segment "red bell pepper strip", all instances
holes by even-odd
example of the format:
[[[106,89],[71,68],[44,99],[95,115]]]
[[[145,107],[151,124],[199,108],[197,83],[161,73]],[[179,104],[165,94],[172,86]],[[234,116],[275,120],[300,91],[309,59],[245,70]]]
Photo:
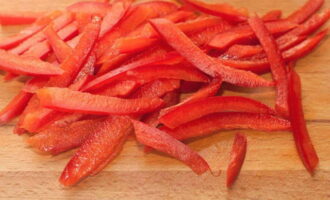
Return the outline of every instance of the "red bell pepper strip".
[[[209,167],[206,161],[196,152],[191,149],[186,145],[182,143],[166,133],[155,128],[147,125],[141,122],[134,120],[132,120],[134,126],[135,132],[136,137],[139,142],[147,146],[149,146],[161,152],[168,154],[177,159],[181,161],[192,169],[196,174],[200,175],[209,170]]]
[[[258,54],[263,53],[263,48],[259,45],[242,45],[236,44],[232,46],[226,51],[225,56],[226,56],[230,58],[236,59],[250,57]]]
[[[50,45],[49,45],[48,41],[44,41],[35,45],[28,50],[22,55],[26,56],[30,56],[38,58],[43,59],[50,53],[51,49]],[[78,31],[77,24],[76,22],[72,22],[66,26],[57,33],[60,39],[64,41],[65,41],[72,38],[72,37],[77,35]]]
[[[86,114],[94,114],[98,115],[113,114],[119,114],[121,115],[137,113],[144,113],[152,111],[163,105],[163,101],[158,98],[151,98],[129,99],[122,99],[114,97],[109,97],[80,92],[62,88],[46,88],[40,89],[37,93],[39,99],[42,106],[60,111],[67,112],[74,112]]]
[[[159,121],[166,126],[173,129],[183,124],[197,119],[212,113],[225,112],[245,112],[252,113],[271,114],[275,114],[275,111],[266,105],[260,102],[248,98],[236,96],[219,96],[217,97],[210,97],[203,99],[197,100],[183,104],[184,105],[177,106],[173,109],[160,117]]]
[[[171,60],[170,64],[173,60],[175,61],[178,56],[177,54],[173,54],[173,52],[163,54],[165,53],[162,52],[163,55],[159,55],[157,54],[154,56],[150,56],[152,55],[148,54],[148,57],[139,59],[129,64],[122,66],[121,67],[99,76],[93,80],[88,83],[82,90],[83,91],[89,91],[94,90],[110,83],[118,80],[125,76],[126,72],[130,70],[136,69],[140,67],[157,65],[167,63],[165,62]],[[181,58],[180,57],[179,62],[181,62]]]
[[[326,35],[327,34],[327,30],[325,30],[312,37],[307,39],[298,45],[295,46],[283,52],[282,55],[286,62],[293,61],[306,55],[312,51],[320,42]],[[241,60],[225,59],[221,58],[220,61],[226,65],[236,68],[244,70],[249,70],[258,73],[264,73],[269,71],[269,63],[267,59],[251,60]]]
[[[64,62],[64,61],[68,56],[72,55],[73,51],[72,48],[65,43],[54,30],[52,26],[48,26],[43,32],[45,35],[57,58],[60,63]]]
[[[267,22],[268,21],[273,21],[281,19],[282,13],[282,11],[280,10],[274,10],[270,11],[267,13],[262,17],[263,21]]]
[[[152,82],[146,84],[141,87],[135,92],[131,95],[131,98],[154,97],[161,97],[167,93],[177,89],[180,87],[180,82],[179,80],[171,79],[159,79]]]
[[[301,99],[301,84],[299,75],[293,70],[295,69],[290,69],[288,76],[289,82],[289,100],[288,102],[289,106],[290,118],[292,126],[292,130],[297,150],[300,157],[305,167],[309,173],[313,174],[316,167],[318,165],[319,159],[313,145],[309,135],[304,117],[303,109]]]
[[[322,5],[323,5],[324,1],[325,0],[308,0],[300,9],[290,15],[287,19],[288,20],[292,21],[296,23],[301,23],[305,21],[307,19],[318,10],[319,10]]]
[[[174,79],[190,81],[195,82],[208,82],[209,78],[204,74],[195,68],[182,66],[180,64],[178,65],[173,65],[165,66],[167,65],[151,66],[146,66],[131,70],[126,72],[126,76],[124,76],[124,79],[127,78],[139,81],[146,82],[147,82],[158,79]]]
[[[88,137],[91,133],[98,129],[102,122],[101,120],[84,120],[80,121],[64,126],[55,126],[57,125],[52,126],[29,138],[27,141],[29,145],[41,151],[42,152],[49,153],[53,155],[57,155],[61,153],[72,149],[80,146]]]
[[[239,174],[244,161],[247,149],[247,141],[246,136],[239,133],[238,132],[235,136],[234,142],[232,148],[230,155],[230,160],[227,169],[227,175],[226,182],[227,188],[229,188],[233,185]]]
[[[67,7],[67,10],[74,13],[87,13],[91,15],[97,15],[101,17],[104,17],[107,13],[108,10],[111,9],[111,5],[107,3],[91,1],[82,1],[73,4]]]
[[[96,56],[95,52],[91,52],[84,65],[81,69],[73,82],[75,83],[81,80],[82,79],[86,79],[87,76],[88,78],[88,80],[84,80],[87,82],[85,82],[86,84],[91,80],[92,80],[93,75],[95,74],[95,70]],[[77,90],[81,90],[82,88],[82,87],[79,89],[75,89]]]
[[[139,84],[135,82],[137,81],[127,80],[123,80],[125,81],[119,81],[109,85],[106,88],[94,91],[93,90],[93,94],[96,94],[104,96],[117,97],[126,97],[132,93],[138,86]]]
[[[33,94],[34,93],[39,89],[45,86],[48,81],[48,79],[46,78],[40,77],[36,77],[31,79],[25,83],[22,89],[22,91]]]
[[[33,112],[37,109],[39,108],[39,101],[36,95],[33,95],[32,97],[25,108],[23,112],[19,118],[19,119],[14,129],[14,133],[20,135],[21,135],[27,132],[26,131],[22,126],[25,120],[26,115],[31,112]]]
[[[27,39],[37,33],[50,23],[53,19],[57,18],[58,16],[62,14],[60,11],[55,11],[49,14],[44,17],[43,17],[38,20],[31,26],[22,30],[16,35],[9,37],[1,39],[0,44],[0,49],[9,49],[14,47],[23,41]]]
[[[19,25],[30,24],[34,22],[45,13],[36,12],[32,12],[26,11],[20,12],[14,11],[16,12],[0,12],[0,24],[3,25]]]
[[[230,112],[226,113],[215,113],[187,123],[180,126],[174,129],[170,129],[166,127],[160,128],[179,140],[184,140],[196,137],[206,136],[211,134],[216,131],[224,130],[241,129],[248,129],[264,131],[280,131],[291,130],[290,122],[286,120],[272,115],[267,114],[245,113],[241,113]]]
[[[63,74],[63,70],[51,64],[42,61],[37,59],[31,58],[22,57],[5,51],[4,50],[0,50],[0,67],[1,69],[12,73],[25,75],[38,76],[48,76],[59,75]]]
[[[246,21],[247,17],[247,10],[243,9],[237,9],[228,4],[222,3],[224,4],[210,4],[203,2],[195,0],[184,0],[184,2],[205,13],[212,15],[218,16],[232,22],[238,23],[236,22],[242,22]]]
[[[199,90],[190,96],[185,99],[180,103],[176,105],[166,108],[161,110],[160,115],[160,117],[166,114],[171,111],[177,109],[175,108],[185,104],[186,103],[196,101],[205,98],[213,96],[218,92],[222,84],[222,83],[221,79],[215,78],[211,81],[211,83],[204,87]]]
[[[21,91],[20,93],[13,98],[7,106],[0,111],[0,125],[10,122],[13,119],[22,113],[25,107],[29,101],[32,96],[32,94]]]
[[[286,74],[286,66],[283,58],[281,53],[278,48],[276,43],[270,32],[269,32],[261,19],[257,17],[251,17],[248,22],[252,29],[255,33],[264,49],[268,58],[273,78],[276,83],[276,99],[275,108],[278,113],[282,116],[287,117],[288,115],[288,82]]]
[[[24,41],[14,48],[9,51],[12,53],[17,54],[19,55],[23,53],[33,46],[40,42],[44,41],[46,38],[43,32],[40,32],[36,34]],[[72,14],[68,13],[66,13],[57,18],[53,21],[52,22],[54,29],[56,32],[63,28],[65,26],[73,21],[73,18]]]
[[[174,24],[167,20],[163,19],[155,19],[150,22],[155,28],[164,38],[170,46],[171,46],[186,59],[196,67],[205,73],[213,77],[219,76],[225,81],[237,85],[250,87],[269,86],[273,85],[272,83],[260,77],[255,74],[249,72],[238,70],[234,70],[231,68],[223,65],[219,62],[212,58],[206,54],[200,49],[181,31]]]
[[[100,170],[100,166],[104,167],[117,156],[122,149],[124,143],[127,139],[132,130],[132,126],[128,119],[123,117],[109,117],[96,129],[91,131],[90,135],[86,141],[85,141],[74,155],[66,166],[60,178],[61,184],[68,186],[73,185],[77,183],[88,176]]]
[[[208,45],[213,48],[219,49],[220,50],[224,50],[230,46],[236,43],[244,41],[249,41],[255,38],[255,36],[252,29],[247,25],[243,25],[241,26],[235,27],[227,31],[220,33],[213,38],[209,43]],[[266,25],[268,30],[273,34],[283,33],[288,31],[298,26],[290,21],[280,20],[281,21],[267,22]]]
[[[125,15],[128,11],[130,7],[131,4],[128,2],[117,2],[112,5],[111,9],[109,9],[103,19],[99,36],[101,38],[115,27]]]

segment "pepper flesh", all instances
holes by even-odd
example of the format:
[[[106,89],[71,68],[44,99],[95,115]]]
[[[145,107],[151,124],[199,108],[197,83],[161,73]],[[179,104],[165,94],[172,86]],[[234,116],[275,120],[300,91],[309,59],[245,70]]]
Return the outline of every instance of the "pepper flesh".
[[[316,12],[321,7],[324,2],[324,0],[308,0],[300,9],[293,13],[288,17],[286,18],[289,20],[297,23],[301,23],[302,22],[309,18],[309,16],[310,16]]]
[[[143,144],[157,150],[168,154],[181,161],[187,165],[197,174],[201,174],[209,170],[209,167],[206,161],[197,153],[184,144],[162,131],[153,127],[151,127],[141,122],[134,120],[132,120],[133,125],[135,130],[135,134],[138,141]]]
[[[230,160],[227,169],[227,178],[226,182],[227,188],[229,188],[233,185],[239,174],[244,161],[247,149],[247,141],[246,136],[239,133],[238,132],[235,136],[234,142],[232,148],[230,156]]]
[[[286,120],[272,115],[267,114],[245,113],[233,112],[231,113],[218,113],[209,115],[190,122],[184,124],[174,129],[170,129],[166,127],[162,127],[161,129],[174,137],[179,140],[184,140],[196,137],[206,136],[216,131],[224,130],[241,129],[248,129],[264,131],[283,131],[291,129],[290,122]]]
[[[220,96],[218,97],[210,97],[203,99],[198,100],[178,106],[160,117],[159,121],[166,126],[173,129],[183,124],[197,119],[212,113],[225,112],[243,112],[254,113],[271,114],[275,114],[274,110],[260,102],[248,98],[236,96]]]
[[[318,165],[319,159],[313,145],[311,140],[307,129],[302,106],[301,97],[301,84],[299,76],[294,70],[295,69],[290,69],[288,76],[289,78],[289,97],[288,101],[289,107],[290,118],[292,126],[292,130],[297,150],[301,160],[306,168],[310,174],[313,174],[316,167]]]

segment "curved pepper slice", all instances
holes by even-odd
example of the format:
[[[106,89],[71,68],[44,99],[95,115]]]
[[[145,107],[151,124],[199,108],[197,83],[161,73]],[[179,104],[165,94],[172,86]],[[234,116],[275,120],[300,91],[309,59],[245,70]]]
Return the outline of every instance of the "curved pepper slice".
[[[327,34],[327,30],[325,30],[310,38],[308,38],[299,44],[283,52],[282,55],[284,59],[286,62],[293,61],[306,55],[312,51],[320,42],[326,35]],[[269,71],[269,63],[267,59],[249,60],[237,60],[220,58],[219,60],[224,64],[239,69],[252,71],[258,73],[264,73]]]
[[[218,16],[232,22],[242,22],[246,21],[247,17],[247,11],[244,9],[237,9],[232,6],[228,4],[222,3],[224,4],[209,4],[201,1],[193,0],[184,0],[185,3],[194,7],[199,10],[208,14]]]
[[[233,68],[228,67],[217,61],[206,54],[199,48],[179,29],[174,24],[169,21],[165,19],[155,19],[150,21],[151,23],[167,42],[171,46],[186,59],[196,67],[205,73],[213,77],[219,76],[225,81],[237,85],[249,87],[271,86],[274,84],[260,77],[255,74],[249,72],[238,70],[233,70]]]
[[[238,132],[235,136],[234,142],[232,148],[230,156],[230,160],[227,169],[227,177],[226,182],[227,188],[230,188],[233,184],[237,178],[238,176],[244,161],[247,149],[247,141],[246,136],[239,133]]]
[[[101,2],[89,1],[82,1],[73,4],[67,7],[67,10],[74,13],[87,13],[91,15],[97,15],[102,17],[106,15],[108,10],[111,8],[110,4]]]
[[[41,61],[42,60],[32,58],[22,57],[5,51],[0,49],[0,69],[16,74],[18,74],[36,76],[46,76],[59,75],[63,74],[63,70],[49,63]]]
[[[307,19],[318,10],[319,10],[322,5],[323,5],[324,1],[325,0],[308,0],[300,9],[290,15],[287,19],[296,23],[301,23],[305,21]]]
[[[166,126],[173,129],[183,124],[197,119],[212,113],[225,112],[245,112],[252,113],[271,114],[275,114],[275,111],[266,105],[252,99],[236,96],[220,96],[216,97],[210,97],[203,99],[197,100],[183,104],[184,105],[177,106],[173,109],[160,117],[159,121]]]
[[[254,34],[252,29],[247,25],[241,25],[243,26],[236,27],[224,32],[217,35],[210,41],[208,45],[213,48],[220,49],[218,50],[223,50],[236,43],[248,40],[249,41],[255,38],[255,34]],[[267,29],[273,34],[283,33],[288,31],[296,27],[297,26],[296,24],[286,20],[278,20],[280,21],[268,22],[266,23]]]
[[[14,48],[9,51],[12,53],[17,54],[19,55],[23,53],[33,46],[40,42],[44,41],[46,38],[46,37],[43,32],[40,32],[36,34],[24,41]],[[52,21],[53,26],[55,31],[57,32],[58,31],[73,21],[73,17],[72,14],[68,13],[66,13],[64,14]]]
[[[37,33],[50,23],[51,21],[60,15],[61,15],[61,12],[59,11],[55,11],[41,18],[31,26],[22,30],[16,35],[9,37],[1,39],[0,44],[0,49],[8,49],[12,48],[16,46],[21,42],[32,36]]]
[[[196,152],[191,149],[186,145],[182,143],[166,133],[156,128],[147,125],[143,123],[138,121],[132,120],[134,126],[135,132],[136,137],[139,142],[145,145],[157,150],[168,154],[181,161],[191,168],[196,174],[201,174],[209,170],[209,167],[206,161]]]
[[[42,152],[49,153],[53,155],[57,155],[61,153],[75,148],[80,146],[88,137],[92,133],[97,129],[98,129],[101,124],[101,120],[84,120],[80,121],[64,126],[52,126],[31,137],[27,140],[28,144],[35,148],[36,148]]]
[[[268,21],[273,21],[281,19],[282,13],[282,11],[280,10],[271,10],[262,17],[263,21],[267,22]]]
[[[32,94],[22,91],[17,95],[15,96],[5,108],[0,111],[0,125],[10,122],[11,120],[21,114],[26,106],[30,100],[32,96]]]
[[[146,84],[141,87],[129,97],[133,98],[152,97],[161,97],[167,93],[177,89],[180,87],[180,82],[179,80],[171,79],[160,79]]]
[[[50,26],[46,28],[43,33],[44,33],[57,58],[60,63],[64,62],[65,59],[71,55],[72,55],[73,51],[73,49],[67,44],[63,41],[55,31],[52,26]]]
[[[0,12],[0,24],[5,25],[19,25],[30,24],[34,22],[40,17],[44,14],[43,13],[35,12],[20,12],[14,11],[16,12]]]
[[[267,114],[245,113],[237,113],[234,112],[230,113],[218,113],[209,115],[182,125],[174,129],[170,129],[165,127],[160,128],[179,140],[184,140],[196,137],[206,136],[216,131],[224,130],[241,129],[248,129],[264,131],[282,131],[289,130],[291,127],[290,122],[284,119],[271,115]]]
[[[261,19],[257,17],[251,17],[248,22],[252,29],[255,33],[264,49],[268,58],[273,78],[276,83],[276,99],[275,108],[278,113],[283,116],[288,117],[288,82],[286,74],[286,66],[281,53],[278,48],[276,43],[274,39],[266,27]]]
[[[104,167],[118,155],[122,149],[123,145],[127,139],[132,130],[132,126],[128,119],[123,117],[108,117],[99,127],[94,130],[91,130],[91,134],[85,142],[84,142],[71,159],[63,171],[59,181],[64,185],[67,186],[75,185],[77,183],[88,176],[94,174]]]
[[[319,159],[313,145],[311,140],[307,129],[302,106],[301,99],[301,84],[299,76],[294,70],[295,69],[290,69],[288,76],[289,82],[289,102],[288,100],[289,108],[290,118],[292,126],[292,130],[297,150],[300,157],[305,167],[312,175],[317,165],[318,165]]]
[[[120,114],[122,115],[136,113],[144,113],[152,111],[163,105],[163,101],[158,98],[151,98],[129,99],[122,99],[114,97],[109,97],[97,95],[93,95],[88,93],[84,93],[67,89],[59,88],[46,88],[40,89],[37,93],[38,97],[42,106],[60,111],[67,112],[74,112],[86,114],[94,114],[98,115],[113,114]]]
[[[161,65],[157,66],[146,66],[131,70],[126,72],[126,77],[131,78],[144,82],[145,81],[147,82],[158,79],[175,79],[196,82],[208,82],[209,78],[198,70],[194,68],[190,67],[186,67],[179,65],[170,65],[168,66],[164,65]]]

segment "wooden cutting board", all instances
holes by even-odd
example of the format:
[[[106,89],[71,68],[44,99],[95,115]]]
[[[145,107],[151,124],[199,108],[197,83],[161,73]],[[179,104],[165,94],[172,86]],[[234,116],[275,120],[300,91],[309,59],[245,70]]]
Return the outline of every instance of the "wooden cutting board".
[[[218,178],[208,174],[197,176],[181,163],[170,158],[159,154],[144,154],[141,147],[133,138],[128,141],[121,155],[100,174],[84,181],[77,186],[70,188],[64,188],[60,186],[57,180],[66,163],[70,158],[73,152],[68,152],[55,157],[37,154],[25,144],[26,136],[20,137],[12,134],[13,123],[0,127],[0,199],[130,199],[190,199],[249,199],[253,200],[278,199],[330,199],[330,80],[330,44],[328,38],[311,54],[297,63],[297,71],[301,75],[303,88],[303,101],[310,134],[320,158],[320,164],[314,177],[310,177],[303,166],[297,155],[291,133],[287,132],[266,133],[255,131],[244,131],[248,138],[248,150],[246,159],[239,179],[231,190],[225,188],[225,170]],[[190,142],[189,146],[198,151],[210,164],[214,172],[226,169],[230,148],[232,144],[234,131],[227,131],[205,138]],[[0,0],[0,11],[7,11],[26,10],[47,11],[64,7],[75,1],[71,0]],[[261,14],[273,9],[282,9],[286,15],[303,4],[304,0],[283,0],[271,1],[249,0],[231,0],[232,4],[243,7],[247,7],[252,13],[256,11]],[[240,95],[249,96],[262,101],[273,106],[274,93],[271,89],[241,90],[226,87],[225,95]],[[1,75],[0,92],[0,107],[2,107],[20,90],[22,83],[15,81],[4,84]],[[3,36],[17,32],[21,27],[3,27],[1,32]],[[325,7],[330,8],[328,0]]]

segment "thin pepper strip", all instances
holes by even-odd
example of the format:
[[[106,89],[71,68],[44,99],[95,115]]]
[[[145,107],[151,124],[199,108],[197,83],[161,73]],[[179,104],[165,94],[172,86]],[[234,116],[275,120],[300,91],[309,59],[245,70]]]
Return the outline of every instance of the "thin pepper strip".
[[[290,69],[288,74],[289,84],[288,88],[289,90],[289,98],[288,100],[290,117],[292,128],[293,135],[298,153],[305,167],[311,175],[313,174],[317,165],[318,165],[319,159],[311,140],[306,126],[306,120],[305,122],[301,98],[301,83],[299,75],[295,72],[293,68]]]
[[[102,169],[119,154],[122,149],[124,144],[132,130],[132,126],[128,119],[124,117],[120,117],[116,116],[107,118],[96,130],[91,131],[90,135],[88,138],[81,146],[68,163],[63,171],[59,181],[62,185],[69,186],[74,185],[83,179],[90,175],[94,174]]]
[[[134,126],[135,132],[136,137],[139,142],[147,146],[149,146],[157,150],[168,154],[181,161],[190,167],[196,174],[200,175],[209,170],[209,167],[206,161],[197,153],[191,149],[186,145],[182,143],[166,133],[155,128],[147,125],[141,122],[135,120],[131,120]]]
[[[205,73],[213,77],[219,76],[225,81],[237,85],[249,87],[271,86],[274,84],[250,72],[238,70],[222,65],[222,64],[206,54],[199,48],[179,29],[171,22],[165,19],[155,19],[150,21],[151,23],[159,33],[160,33],[170,46],[171,46],[186,59],[196,67]]]
[[[247,149],[247,141],[246,136],[239,133],[238,132],[235,136],[234,142],[232,148],[230,155],[230,160],[227,169],[226,185],[228,189],[229,188],[232,187],[239,174],[244,161]]]
[[[180,81],[175,79],[159,79],[154,81],[153,81],[142,86],[129,97],[133,98],[150,97],[161,97],[167,93],[177,89],[180,87]]]
[[[303,22],[307,19],[318,10],[320,9],[324,2],[324,0],[308,0],[300,9],[290,15],[290,16],[286,19],[297,23],[301,23]]]
[[[150,98],[128,99],[124,99],[113,97],[109,97],[98,95],[93,95],[88,93],[84,93],[63,88],[43,88],[38,91],[37,94],[38,97],[42,106],[64,112],[75,112],[85,114],[92,114],[99,115],[114,114],[121,115],[137,113],[146,113],[154,110],[158,108],[163,105],[163,101],[158,98]]]
[[[30,12],[24,11],[19,12],[15,11],[16,12],[0,12],[0,24],[3,25],[19,25],[30,24],[34,22],[45,13],[35,12]]]
[[[272,115],[266,114],[248,113],[232,112],[227,113],[218,113],[212,114],[184,124],[174,129],[171,129],[167,127],[162,127],[161,129],[174,137],[179,140],[184,140],[192,138],[206,136],[211,134],[216,131],[224,130],[243,129],[247,129],[265,131],[283,131],[290,130],[291,126],[289,121]]]
[[[245,112],[252,113],[271,114],[275,114],[275,111],[266,105],[260,102],[248,98],[236,96],[220,96],[216,97],[210,97],[198,100],[178,106],[174,109],[161,116],[159,120],[166,126],[173,129],[183,124],[197,119],[212,113],[225,112]]]
[[[273,78],[276,83],[276,99],[275,108],[278,113],[286,118],[288,115],[288,82],[286,74],[286,67],[282,55],[277,46],[275,41],[270,32],[269,32],[261,19],[257,17],[251,17],[248,22],[252,29],[255,33],[264,49],[267,55],[271,70]]]

